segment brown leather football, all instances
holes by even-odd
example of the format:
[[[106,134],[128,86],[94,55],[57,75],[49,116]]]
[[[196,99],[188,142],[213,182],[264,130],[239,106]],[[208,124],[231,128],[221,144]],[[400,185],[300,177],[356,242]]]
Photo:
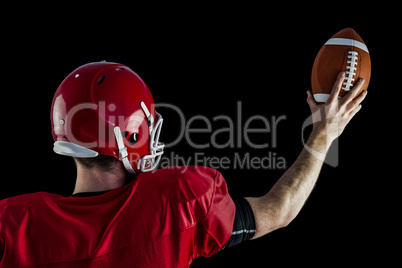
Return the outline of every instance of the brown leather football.
[[[317,55],[314,62],[311,79],[313,95],[317,103],[325,103],[329,96],[335,83],[337,77],[340,72],[344,71],[346,74],[339,97],[343,97],[353,86],[357,82],[360,77],[366,80],[358,95],[362,91],[367,89],[369,83],[371,72],[371,65],[369,52],[362,38],[351,28],[347,28],[340,31],[328,40],[320,50]]]

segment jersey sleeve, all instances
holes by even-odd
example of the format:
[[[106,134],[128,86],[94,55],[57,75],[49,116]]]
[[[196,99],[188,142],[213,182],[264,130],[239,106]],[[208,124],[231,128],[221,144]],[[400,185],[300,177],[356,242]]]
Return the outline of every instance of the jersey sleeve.
[[[1,262],[4,252],[5,247],[5,243],[3,235],[0,233],[0,262]]]
[[[228,192],[226,183],[222,175],[218,171],[214,170],[215,172],[213,180],[208,211],[204,219],[200,222],[201,226],[201,230],[199,236],[199,248],[198,252],[200,256],[209,257],[217,253],[228,241],[232,234],[233,227],[236,208],[234,203]]]

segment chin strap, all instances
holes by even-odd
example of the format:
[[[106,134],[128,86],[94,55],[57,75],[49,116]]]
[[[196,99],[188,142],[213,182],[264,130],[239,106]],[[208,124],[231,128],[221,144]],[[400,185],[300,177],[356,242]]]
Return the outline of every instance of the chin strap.
[[[117,126],[115,127],[114,128],[114,132],[118,147],[119,151],[119,157],[123,164],[125,168],[128,172],[132,174],[136,174],[135,170],[132,167],[131,163],[129,162],[127,149],[124,145],[123,139],[120,128]]]

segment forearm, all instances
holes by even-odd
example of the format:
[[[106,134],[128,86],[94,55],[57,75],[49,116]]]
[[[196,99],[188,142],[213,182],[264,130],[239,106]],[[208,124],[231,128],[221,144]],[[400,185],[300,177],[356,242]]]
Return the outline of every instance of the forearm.
[[[327,150],[326,141],[318,135],[313,133],[310,137],[305,147],[291,167],[286,171],[278,181],[266,195],[266,198],[274,201],[274,205],[277,209],[281,217],[287,223],[293,220],[298,214],[314,187],[318,178],[324,160],[311,153],[312,149],[315,152],[323,152],[324,156]]]
[[[257,232],[253,238],[259,237],[271,231],[285,226],[295,218],[301,209],[314,187],[321,169],[326,152],[329,146],[324,135],[314,132],[310,136],[305,147],[292,165],[281,177],[266,195],[258,198],[247,198],[253,209],[258,211],[255,213]]]

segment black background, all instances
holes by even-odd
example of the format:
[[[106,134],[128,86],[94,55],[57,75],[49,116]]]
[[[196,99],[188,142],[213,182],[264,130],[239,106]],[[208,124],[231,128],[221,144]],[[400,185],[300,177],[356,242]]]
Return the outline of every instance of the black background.
[[[301,212],[291,224],[264,237],[226,250],[210,258],[197,259],[191,267],[224,267],[246,263],[253,267],[273,267],[297,265],[311,265],[325,267],[331,264],[364,264],[389,262],[395,253],[390,246],[397,234],[393,226],[401,209],[392,208],[397,199],[396,190],[398,181],[394,171],[398,167],[391,163],[399,158],[398,128],[399,114],[394,112],[398,106],[399,78],[396,74],[399,43],[397,17],[391,15],[392,7],[374,10],[347,9],[339,3],[316,11],[304,5],[290,7],[244,5],[220,7],[214,6],[156,6],[150,9],[135,4],[110,7],[99,3],[84,10],[81,4],[68,3],[59,7],[27,7],[8,10],[11,14],[2,26],[3,55],[1,109],[2,120],[3,174],[0,181],[0,199],[31,192],[45,191],[67,195],[74,189],[75,169],[72,159],[57,155],[52,150],[53,143],[50,127],[50,107],[53,95],[59,84],[71,71],[85,63],[103,60],[122,63],[130,67],[142,77],[151,89],[156,103],[171,103],[180,108],[188,119],[195,115],[203,115],[210,119],[218,115],[226,115],[236,120],[236,104],[241,100],[243,121],[257,113],[266,117],[286,115],[286,119],[279,123],[277,131],[278,143],[276,148],[254,149],[244,144],[241,148],[195,150],[183,139],[173,148],[166,148],[166,156],[172,152],[183,157],[193,157],[196,152],[219,157],[236,153],[262,157],[269,151],[285,158],[288,168],[302,150],[301,133],[302,123],[310,114],[305,91],[309,89],[312,64],[319,49],[333,34],[346,27],[353,27],[368,45],[372,62],[372,76],[367,96],[362,109],[339,139],[339,166],[335,168],[324,165],[317,185]],[[221,169],[231,191],[247,196],[258,196],[267,192],[284,171],[276,169]],[[160,110],[165,119],[160,141],[171,141],[177,136],[179,125],[177,114]],[[270,134],[255,134],[251,139],[257,143],[270,142]],[[215,124],[212,131],[228,125]],[[201,142],[208,142],[208,137],[200,136]]]

